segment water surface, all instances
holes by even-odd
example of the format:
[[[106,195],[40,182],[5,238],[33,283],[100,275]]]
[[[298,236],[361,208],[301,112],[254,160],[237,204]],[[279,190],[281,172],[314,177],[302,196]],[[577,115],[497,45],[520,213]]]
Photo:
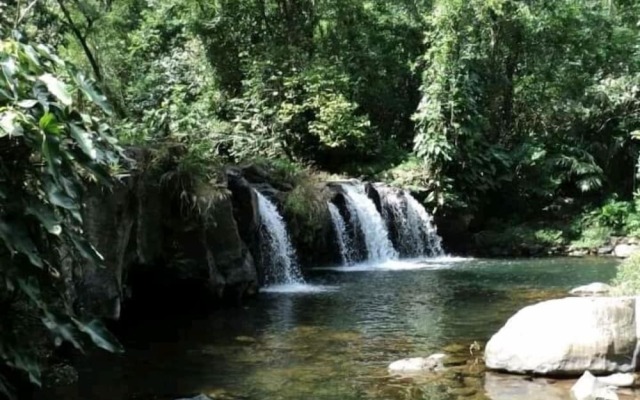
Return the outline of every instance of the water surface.
[[[97,353],[81,361],[79,385],[47,391],[40,399],[99,400],[168,399],[200,393],[210,393],[214,398],[263,400],[268,399],[369,399],[414,400],[483,399],[506,400],[494,394],[495,379],[485,377],[480,352],[468,350],[475,340],[482,346],[516,310],[545,298],[563,297],[570,288],[596,281],[609,281],[615,274],[616,261],[609,259],[556,259],[492,261],[441,258],[427,261],[416,260],[384,266],[370,265],[312,271],[307,280],[315,287],[264,293],[243,307],[218,311],[205,318],[161,321],[143,321],[123,338],[127,351],[123,357]],[[424,378],[389,376],[385,367],[396,359],[427,355],[442,351],[451,355],[451,368],[448,373]],[[525,395],[522,400],[536,400],[533,396]]]

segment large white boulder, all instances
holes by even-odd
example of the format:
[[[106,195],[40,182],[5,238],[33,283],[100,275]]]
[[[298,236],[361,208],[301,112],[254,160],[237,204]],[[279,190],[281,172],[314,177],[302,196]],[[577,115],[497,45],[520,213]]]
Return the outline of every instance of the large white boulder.
[[[624,244],[618,244],[620,245],[616,245],[613,252],[616,257],[623,258],[627,258],[631,256],[633,254],[639,251],[640,251],[640,245]]]
[[[633,361],[639,337],[636,299],[631,297],[570,297],[561,299],[547,301],[526,307],[518,312],[490,339],[485,349],[485,361],[488,368],[517,373],[532,373],[546,375],[558,375],[577,376],[588,370],[597,374],[603,374],[621,372],[632,372],[635,366]]]
[[[392,363],[388,366],[388,370],[392,373],[409,373],[430,372],[442,370],[444,368],[442,360],[446,357],[444,354],[435,354],[425,358],[421,357],[411,358],[399,360]]]

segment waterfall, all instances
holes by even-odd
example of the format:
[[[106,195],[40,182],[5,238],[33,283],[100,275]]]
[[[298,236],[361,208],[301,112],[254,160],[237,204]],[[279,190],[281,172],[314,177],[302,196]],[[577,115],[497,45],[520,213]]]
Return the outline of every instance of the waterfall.
[[[351,265],[353,262],[353,256],[351,253],[352,245],[347,233],[345,221],[340,213],[339,209],[331,202],[327,202],[336,236],[342,260],[343,265]]]
[[[415,249],[416,251],[415,256],[443,256],[444,252],[441,245],[441,240],[434,225],[432,216],[428,214],[424,207],[408,192],[403,192],[407,202],[407,225],[410,227],[411,237],[422,239],[417,241],[413,240],[412,243],[420,243]]]
[[[284,222],[275,205],[260,193],[255,191],[258,201],[258,205],[261,222],[260,236],[261,242],[261,251],[266,285],[304,283],[301,272],[297,264],[295,252],[292,245]]]
[[[378,190],[381,195],[383,206],[383,216],[394,233],[394,240],[401,254],[408,257],[433,256],[440,256],[444,254],[441,245],[441,238],[438,236],[431,217],[424,208],[410,193],[387,187],[379,187]]]
[[[350,214],[350,221],[355,225],[360,227],[363,233],[369,261],[381,262],[397,258],[398,255],[393,246],[390,240],[387,228],[373,201],[366,195],[362,186],[356,186],[348,184],[341,185],[345,195],[346,204]]]

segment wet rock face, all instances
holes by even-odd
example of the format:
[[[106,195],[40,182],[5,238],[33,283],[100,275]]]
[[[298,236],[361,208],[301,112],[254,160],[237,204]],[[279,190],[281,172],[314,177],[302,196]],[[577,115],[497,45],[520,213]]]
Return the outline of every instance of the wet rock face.
[[[222,297],[236,301],[256,291],[257,275],[252,255],[242,233],[249,238],[258,229],[258,218],[252,191],[238,190],[238,202],[232,202],[231,195],[219,197],[217,188],[200,188],[205,197],[211,191],[211,198],[200,198],[208,205],[204,211],[202,207],[186,207],[178,189],[169,183],[161,183],[161,173],[142,173],[129,178],[109,191],[91,186],[86,189],[83,213],[86,232],[91,241],[104,258],[105,267],[101,268],[70,261],[72,257],[63,257],[62,269],[67,287],[67,293],[80,314],[116,319],[120,317],[123,302],[128,299],[140,300],[148,306],[152,305],[151,297],[188,299],[192,295],[200,301],[202,293],[209,297],[212,304]],[[242,224],[236,223],[236,217],[241,218]],[[237,180],[228,183],[237,187]]]
[[[514,315],[498,333],[494,335],[486,346],[485,359],[488,368],[516,373],[530,373],[557,376],[577,376],[588,370],[595,374],[601,374],[632,371],[635,367],[634,356],[638,342],[638,327],[636,299],[619,297],[583,298],[574,297],[547,301],[524,308]]]
[[[66,277],[69,291],[75,307],[83,314],[100,316],[115,319],[120,317],[120,305],[122,298],[122,278],[128,261],[131,257],[129,246],[132,236],[135,237],[136,208],[131,195],[136,183],[132,179],[123,183],[115,185],[111,192],[94,186],[88,187],[85,199],[85,207],[83,211],[85,233],[104,258],[105,269],[88,263],[74,263],[71,257],[63,257],[63,264],[67,259]]]

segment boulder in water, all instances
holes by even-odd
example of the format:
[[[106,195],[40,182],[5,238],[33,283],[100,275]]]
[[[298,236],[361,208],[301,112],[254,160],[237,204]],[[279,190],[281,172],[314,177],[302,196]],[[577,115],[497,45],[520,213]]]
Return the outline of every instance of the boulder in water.
[[[601,282],[596,282],[575,288],[570,291],[570,294],[574,295],[583,296],[602,296],[607,295],[611,292],[612,288],[611,286]]]
[[[614,388],[604,383],[599,379],[594,376],[587,370],[571,389],[571,397],[575,400],[619,400]]]
[[[425,358],[421,357],[411,358],[399,360],[394,362],[389,365],[388,370],[393,373],[406,373],[429,372],[444,370],[443,359],[447,356],[443,354],[435,354]]]
[[[487,368],[517,373],[531,373],[543,375],[554,375],[577,376],[588,370],[600,374],[633,371],[638,335],[636,303],[635,298],[619,297],[572,297],[542,302],[522,309],[507,321],[504,327],[490,339],[485,350],[485,359]]]

